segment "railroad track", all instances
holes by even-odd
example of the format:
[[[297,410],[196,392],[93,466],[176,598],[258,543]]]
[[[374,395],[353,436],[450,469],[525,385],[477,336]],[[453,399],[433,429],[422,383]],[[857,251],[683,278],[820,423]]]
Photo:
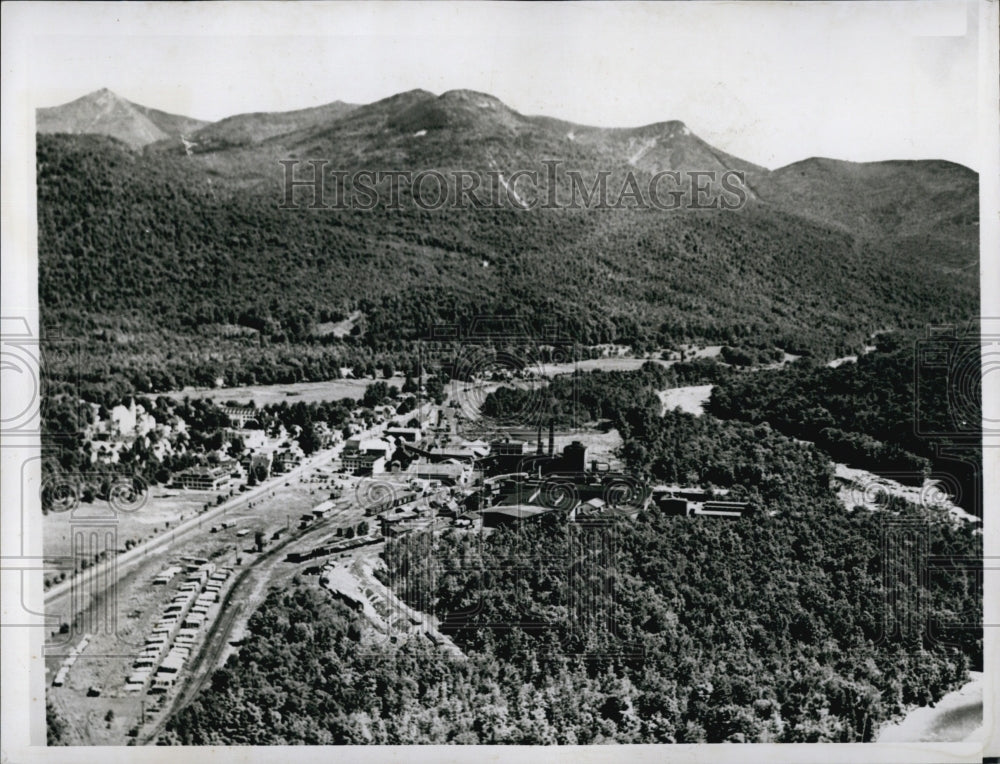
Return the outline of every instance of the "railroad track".
[[[267,565],[278,563],[288,547],[314,536],[320,537],[329,530],[330,524],[354,507],[347,505],[323,520],[306,527],[292,531],[288,537],[262,552],[239,572],[220,603],[219,615],[212,623],[201,642],[202,646],[189,665],[188,676],[161,718],[152,730],[142,736],[142,745],[155,744],[160,735],[165,731],[168,721],[195,698],[208,681],[228,643],[228,638],[238,617],[242,615],[250,592],[255,584],[252,576]]]

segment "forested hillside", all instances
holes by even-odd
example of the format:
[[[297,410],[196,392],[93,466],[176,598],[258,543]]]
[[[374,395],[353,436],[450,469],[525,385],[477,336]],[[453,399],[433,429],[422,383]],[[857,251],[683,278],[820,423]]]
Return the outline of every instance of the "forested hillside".
[[[568,338],[587,345],[603,342],[669,344],[695,339],[734,345],[761,344],[827,357],[859,347],[872,330],[965,319],[978,311],[975,246],[913,247],[894,237],[867,240],[760,202],[739,210],[542,209],[342,210],[282,209],[276,155],[178,156],[151,151],[139,155],[111,139],[92,136],[38,136],[39,294],[45,331],[84,341],[72,365],[54,353],[45,369],[57,378],[107,378],[109,373],[141,392],[215,380],[285,381],[282,356],[302,357],[312,379],[350,359],[371,360],[371,353],[396,352],[440,322],[462,322],[481,314],[517,314],[537,325],[556,324]],[[342,340],[316,330],[323,322],[340,321],[355,310],[364,315],[353,336]],[[595,167],[603,154],[590,153],[583,167]]]
[[[766,422],[787,435],[814,442],[835,460],[885,474],[902,482],[920,485],[928,475],[943,480],[958,504],[981,516],[982,480],[980,429],[982,407],[979,368],[979,344],[975,337],[933,340],[917,335],[880,335],[877,350],[831,369],[804,360],[781,369],[729,375],[714,388],[708,408],[713,415],[757,424]]]

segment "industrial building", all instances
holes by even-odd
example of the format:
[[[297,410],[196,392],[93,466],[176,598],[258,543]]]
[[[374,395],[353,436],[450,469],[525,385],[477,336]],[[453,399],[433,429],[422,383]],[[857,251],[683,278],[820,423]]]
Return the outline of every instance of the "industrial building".
[[[738,519],[744,516],[749,506],[748,502],[721,500],[715,497],[718,495],[725,496],[729,493],[724,489],[709,490],[697,488],[683,488],[675,486],[657,486],[653,491],[653,500],[657,507],[665,514],[681,516],[699,516]]]
[[[443,485],[465,485],[469,483],[472,474],[471,465],[457,461],[439,462],[429,462],[423,459],[418,459],[411,463],[403,474],[407,477],[425,480],[437,480]]]
[[[385,471],[386,464],[394,451],[394,445],[378,439],[367,439],[353,438],[347,441],[341,456],[341,463],[343,470],[351,474],[363,473],[368,474],[378,474]]]
[[[422,436],[422,431],[420,428],[400,427],[387,427],[384,432],[385,436],[396,439],[398,441],[403,441],[413,443],[417,442]]]

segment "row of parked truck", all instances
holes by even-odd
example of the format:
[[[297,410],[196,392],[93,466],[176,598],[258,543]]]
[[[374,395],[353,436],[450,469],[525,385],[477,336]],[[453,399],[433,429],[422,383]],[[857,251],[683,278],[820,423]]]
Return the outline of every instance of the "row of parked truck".
[[[78,657],[86,648],[89,644],[90,638],[90,634],[85,634],[81,639],[70,651],[70,652],[62,662],[53,680],[53,686],[60,687],[64,685],[70,670],[75,663]]]
[[[183,558],[180,564],[172,567],[187,574],[176,594],[165,607],[146,640],[143,649],[136,657],[125,686],[126,692],[137,693],[146,690],[150,693],[163,693],[173,686],[180,671],[190,657],[200,629],[209,621],[209,609],[219,600],[222,591],[232,573],[232,568],[216,568],[215,564],[201,558]]]

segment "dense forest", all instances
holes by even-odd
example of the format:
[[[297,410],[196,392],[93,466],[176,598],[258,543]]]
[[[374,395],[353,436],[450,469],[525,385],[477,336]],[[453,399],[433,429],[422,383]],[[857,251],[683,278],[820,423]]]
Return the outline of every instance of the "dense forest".
[[[835,460],[887,475],[902,482],[920,484],[927,475],[942,479],[962,505],[974,513],[981,514],[981,460],[980,427],[982,412],[978,337],[931,339],[907,334],[879,335],[875,351],[831,369],[804,359],[779,370],[768,370],[727,376],[714,387],[708,409],[716,417],[740,419],[754,424],[766,422],[789,436],[812,441]]]
[[[751,502],[751,512],[738,522],[666,515],[653,508],[631,517],[572,524],[559,511],[482,536],[456,531],[412,533],[386,542],[386,580],[413,606],[434,612],[466,658],[433,657],[421,636],[391,649],[364,645],[366,629],[354,615],[304,586],[273,595],[252,621],[247,643],[216,676],[211,687],[172,720],[166,741],[181,743],[362,743],[849,742],[872,740],[880,725],[910,705],[931,703],[982,665],[982,632],[946,626],[980,621],[981,583],[954,568],[921,577],[910,546],[887,558],[882,544],[894,544],[896,527],[919,528],[933,557],[978,558],[982,538],[971,524],[900,500],[883,512],[843,508],[832,493],[830,461],[815,446],[790,439],[763,423],[757,425],[630,406],[612,413],[626,441],[622,452],[631,469],[656,481],[678,480],[724,487]],[[899,621],[898,607],[918,607],[916,621]],[[650,367],[634,376],[662,374]]]
[[[276,157],[251,157],[241,173],[220,170],[214,160],[151,152],[139,154],[108,137],[39,135],[37,147],[40,303],[47,340],[46,372],[56,380],[86,387],[114,379],[140,393],[197,385],[285,382],[335,377],[341,367],[412,353],[412,344],[443,323],[467,325],[476,315],[520,315],[538,332],[555,324],[566,338],[585,346],[607,342],[666,347],[691,339],[733,346],[775,347],[829,358],[859,347],[873,330],[968,318],[978,311],[977,281],[965,266],[976,260],[975,244],[937,248],[930,241],[889,238],[856,239],[842,229],[804,220],[781,208],[756,203],[740,211],[619,209],[405,209],[341,210],[281,209]],[[355,315],[340,333],[330,328]]]

